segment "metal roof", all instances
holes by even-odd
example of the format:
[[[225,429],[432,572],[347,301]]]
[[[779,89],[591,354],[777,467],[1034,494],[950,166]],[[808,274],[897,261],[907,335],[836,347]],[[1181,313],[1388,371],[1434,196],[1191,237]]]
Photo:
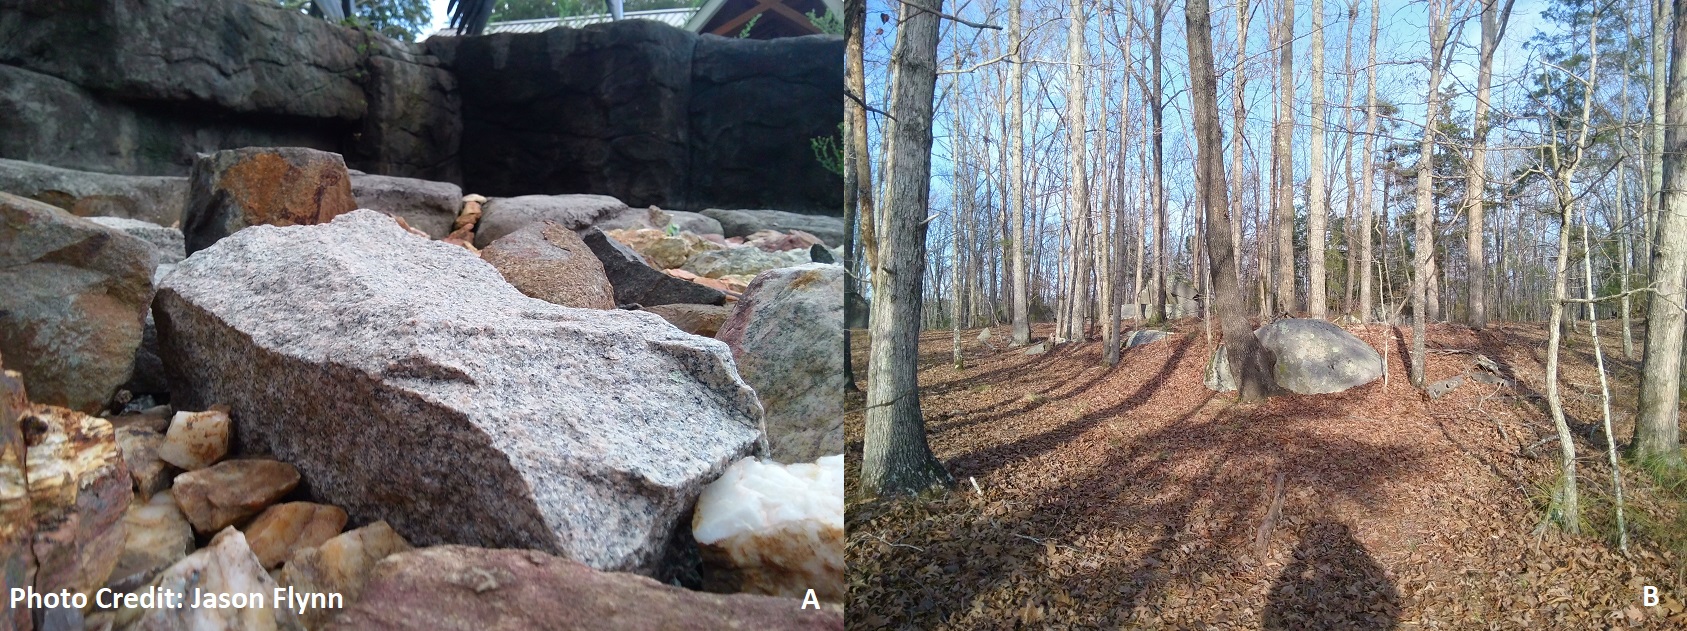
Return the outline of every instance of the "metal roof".
[[[484,34],[511,33],[537,33],[560,27],[580,28],[584,26],[611,21],[611,15],[605,14],[577,16],[565,18],[550,18],[488,23]],[[624,13],[624,19],[643,19],[661,22],[675,27],[684,29],[692,16],[698,12],[697,8],[666,9],[628,12]],[[454,36],[458,33],[454,29],[447,27],[433,33],[434,36]]]

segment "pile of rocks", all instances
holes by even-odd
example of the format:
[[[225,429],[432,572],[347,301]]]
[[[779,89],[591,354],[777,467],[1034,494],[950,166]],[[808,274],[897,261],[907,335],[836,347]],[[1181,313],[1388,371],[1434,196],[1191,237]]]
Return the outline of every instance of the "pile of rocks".
[[[246,149],[200,157],[181,230],[133,220],[86,220],[49,205],[0,193],[0,220],[17,228],[0,236],[0,351],[14,368],[0,415],[0,587],[88,594],[87,606],[0,610],[14,628],[419,628],[439,628],[445,618],[472,629],[515,611],[532,625],[559,629],[558,592],[579,603],[671,603],[665,611],[639,607],[595,628],[650,628],[690,620],[744,620],[757,627],[842,628],[839,608],[805,609],[791,597],[841,601],[842,516],[841,451],[841,384],[842,267],[806,261],[818,239],[795,230],[725,237],[707,216],[628,208],[609,198],[490,199],[349,174],[336,155],[302,149]],[[732,294],[676,275],[600,228],[644,245],[674,237],[691,248],[788,256],[795,265],[759,271]],[[97,590],[135,594],[196,588],[209,592],[340,593],[342,607],[207,609],[96,605]],[[701,496],[741,497],[753,488],[764,518],[731,535],[733,554],[707,553],[680,528],[718,522],[698,507]],[[728,579],[776,566],[809,568],[750,581]],[[705,594],[662,583],[771,596]]]

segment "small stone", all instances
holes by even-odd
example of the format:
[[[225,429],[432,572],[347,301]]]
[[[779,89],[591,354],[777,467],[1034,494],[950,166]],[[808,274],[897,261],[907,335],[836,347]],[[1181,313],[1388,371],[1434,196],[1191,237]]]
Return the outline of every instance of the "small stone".
[[[304,627],[294,611],[274,606],[272,598],[277,585],[261,566],[242,533],[231,527],[218,532],[207,547],[194,552],[164,571],[154,582],[160,590],[169,590],[182,595],[177,602],[185,605],[177,608],[157,607],[143,611],[125,610],[118,614],[120,627],[129,619],[134,619],[133,626],[123,627],[140,631],[196,631],[200,630],[255,631],[303,631]],[[262,597],[242,608],[199,608],[193,600],[194,593],[204,594],[241,595],[256,594]]]
[[[358,208],[367,208],[405,220],[405,225],[412,226],[430,238],[441,238],[450,232],[458,215],[462,193],[458,184],[403,177],[362,174],[351,174],[350,187]]]
[[[126,537],[122,553],[105,586],[117,592],[131,592],[143,587],[161,572],[192,552],[194,547],[193,531],[170,493],[167,489],[146,501],[138,500],[131,504],[124,517]]]
[[[751,593],[800,598],[811,588],[820,600],[842,603],[845,595],[843,455],[825,456],[814,462],[788,465],[748,458],[739,461],[703,490],[693,520],[693,535],[703,551],[705,588],[710,591]]]
[[[636,251],[611,238],[596,228],[589,228],[580,232],[580,236],[603,265],[608,279],[613,287],[617,304],[637,304],[646,307],[665,304],[724,304],[726,297],[721,291],[675,278],[651,267]]]
[[[347,520],[347,513],[338,507],[308,502],[289,502],[269,507],[244,529],[249,544],[265,569],[274,568],[291,556],[296,550],[315,547],[339,534]]]
[[[1042,341],[1030,345],[1021,353],[1024,355],[1040,355],[1047,352],[1049,345],[1047,341]]]
[[[215,408],[202,412],[177,412],[172,419],[163,444],[158,451],[158,456],[167,462],[188,471],[198,470],[213,465],[228,453],[231,424],[227,408]]]
[[[280,572],[279,584],[302,593],[340,593],[347,604],[358,600],[368,576],[378,562],[393,554],[410,550],[410,544],[384,521],[378,521],[336,536],[316,547],[296,550],[287,560]],[[335,612],[330,610],[309,610],[301,617],[308,628],[321,628]]]
[[[69,590],[90,595],[105,583],[122,554],[126,533],[123,517],[133,497],[132,482],[109,422],[60,407],[34,406],[22,421],[28,446],[26,468],[35,529],[33,547],[37,569],[33,585],[38,592]]]
[[[116,439],[133,481],[136,494],[143,501],[149,500],[155,493],[168,488],[173,478],[173,466],[159,457],[158,452],[166,438],[158,432],[141,425],[125,425],[115,429]]]
[[[206,468],[177,475],[174,488],[175,499],[196,531],[202,534],[216,532],[258,513],[291,491],[300,481],[299,471],[291,465],[271,460],[237,459],[222,462]]]

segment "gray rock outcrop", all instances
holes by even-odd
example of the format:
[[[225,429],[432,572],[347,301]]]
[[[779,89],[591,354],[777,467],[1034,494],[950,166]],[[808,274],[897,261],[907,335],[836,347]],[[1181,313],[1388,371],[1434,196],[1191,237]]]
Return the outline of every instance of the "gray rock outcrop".
[[[762,449],[761,405],[737,372],[726,344],[680,332],[650,313],[569,309],[527,297],[506,284],[494,268],[461,248],[417,237],[374,211],[355,211],[318,226],[248,228],[191,257],[166,279],[156,302],[162,351],[171,369],[172,404],[189,410],[226,402],[237,422],[237,451],[268,453],[297,466],[316,499],[345,508],[354,524],[384,519],[409,540],[425,545],[445,542],[538,549],[567,556],[598,568],[659,574],[671,539],[704,486],[738,458]]]
[[[44,202],[64,209],[77,216],[88,217],[104,216],[136,219],[167,226],[177,221],[186,202],[188,183],[184,177],[118,175],[61,168],[16,160],[0,159],[0,191]],[[0,122],[0,132],[4,132],[4,124]]]
[[[411,178],[363,174],[352,174],[350,178],[351,191],[358,208],[365,208],[404,218],[409,225],[426,233],[434,239],[441,239],[449,235],[462,204],[463,190],[456,184]]]
[[[829,247],[837,247],[842,244],[846,227],[841,217],[801,214],[777,210],[739,210],[705,209],[702,214],[719,221],[726,237],[747,237],[761,230],[773,230],[781,232],[800,230],[818,237]]]
[[[512,198],[492,198],[483,205],[483,215],[476,229],[475,246],[483,248],[506,235],[538,222],[550,221],[572,230],[581,230],[592,225],[597,219],[628,208],[619,199],[601,195],[526,195]]]

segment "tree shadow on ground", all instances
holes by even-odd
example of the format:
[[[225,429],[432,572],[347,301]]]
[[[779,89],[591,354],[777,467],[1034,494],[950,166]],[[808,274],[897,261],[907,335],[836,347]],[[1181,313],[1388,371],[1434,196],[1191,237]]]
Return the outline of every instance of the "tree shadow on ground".
[[[1318,521],[1307,529],[1293,553],[1293,561],[1282,569],[1270,589],[1261,626],[1269,630],[1383,630],[1396,628],[1399,618],[1401,595],[1382,567],[1353,536],[1347,525],[1338,522]]]

